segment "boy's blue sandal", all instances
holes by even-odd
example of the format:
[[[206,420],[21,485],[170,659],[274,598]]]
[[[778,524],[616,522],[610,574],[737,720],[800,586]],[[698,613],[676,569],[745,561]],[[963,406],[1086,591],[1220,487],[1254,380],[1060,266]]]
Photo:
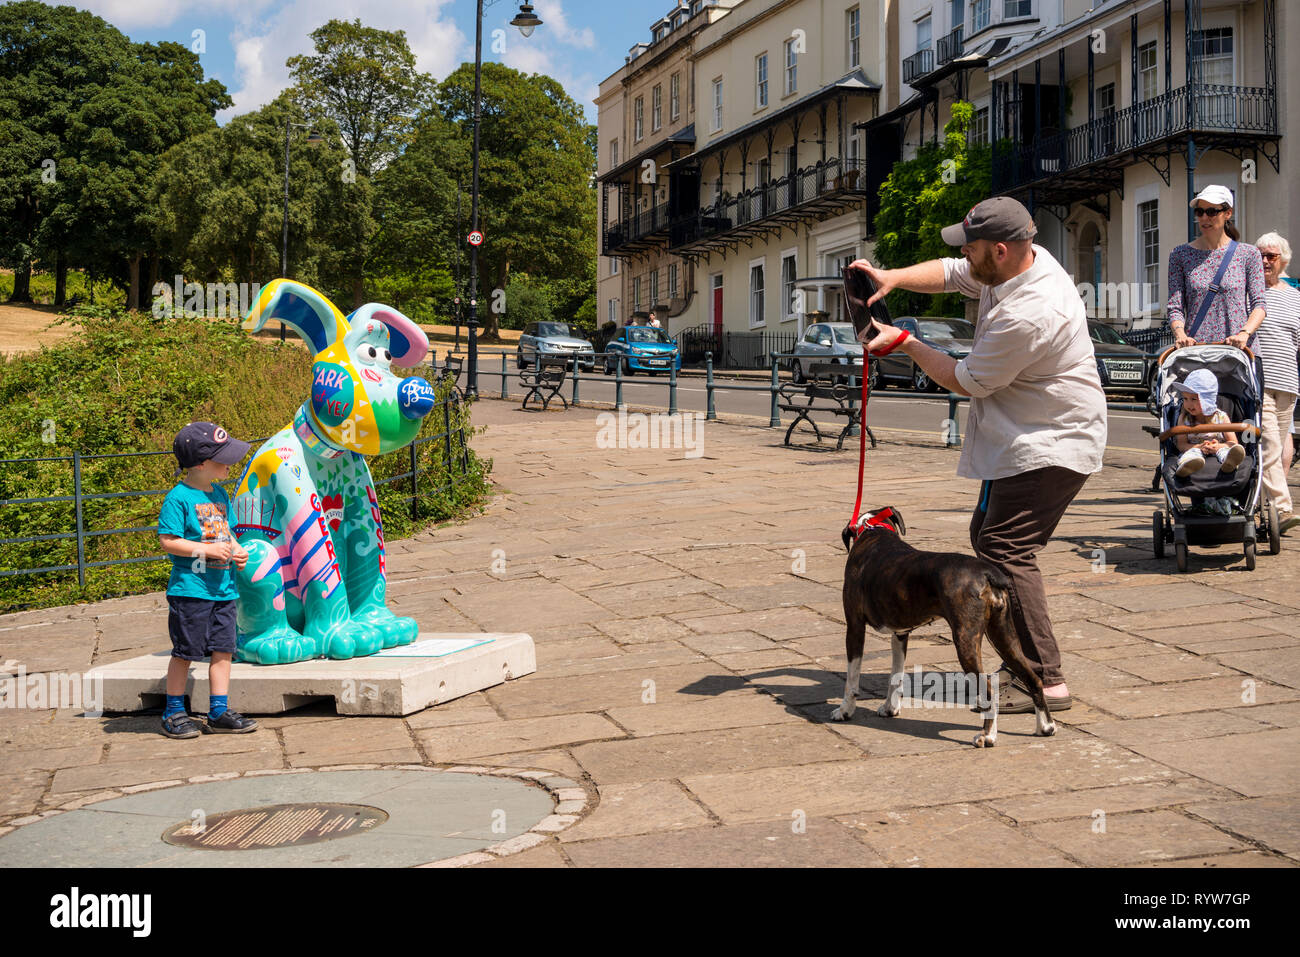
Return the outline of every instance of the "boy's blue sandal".
[[[200,733],[199,729],[188,714],[181,712],[168,716],[164,716],[162,720],[162,731],[167,737],[177,739],[185,739],[198,737]]]
[[[254,731],[258,728],[257,722],[230,710],[226,710],[216,719],[209,718],[205,726],[205,731],[209,733],[248,733]]]

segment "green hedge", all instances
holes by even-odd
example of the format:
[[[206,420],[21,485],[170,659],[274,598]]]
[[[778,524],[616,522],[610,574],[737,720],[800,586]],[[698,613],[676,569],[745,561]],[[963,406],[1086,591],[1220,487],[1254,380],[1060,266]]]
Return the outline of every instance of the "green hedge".
[[[186,421],[214,420],[236,436],[250,441],[270,436],[287,424],[309,391],[311,358],[296,341],[256,339],[241,331],[237,320],[170,319],[85,306],[74,311],[81,334],[38,352],[0,359],[0,459],[39,458],[126,452],[167,452],[163,455],[82,459],[82,494],[148,490],[166,491],[175,484],[171,442]],[[467,445],[472,432],[468,409],[452,404],[449,417],[452,430],[463,429],[464,449],[455,434],[450,464],[443,438],[419,445],[420,494],[418,515],[401,498],[411,495],[409,478],[378,488],[387,539],[394,540],[453,517],[484,500],[491,462],[480,460]],[[162,589],[170,567],[162,560],[88,570],[84,589],[74,571],[0,577],[0,611],[47,606]],[[65,496],[74,493],[71,461],[0,463],[0,499]],[[0,505],[0,538],[19,538],[70,532],[76,528],[73,502]],[[93,500],[82,504],[85,531],[154,526],[162,495]],[[75,539],[0,545],[0,570],[76,564]],[[161,554],[155,532],[143,531],[86,538],[84,555],[88,563]],[[411,470],[409,448],[369,460],[376,482]],[[444,431],[444,412],[439,406],[425,419],[421,438]],[[450,384],[439,388],[439,399],[445,399]]]

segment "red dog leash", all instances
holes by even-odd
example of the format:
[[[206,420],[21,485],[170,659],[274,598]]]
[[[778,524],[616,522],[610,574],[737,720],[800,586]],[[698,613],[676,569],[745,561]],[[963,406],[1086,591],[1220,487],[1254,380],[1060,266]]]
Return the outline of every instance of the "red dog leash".
[[[877,515],[860,527],[859,522],[864,478],[867,425],[867,406],[870,393],[869,380],[869,360],[871,356],[882,358],[889,355],[903,344],[912,335],[906,330],[901,330],[901,334],[887,349],[868,354],[864,347],[864,365],[861,383],[860,437],[860,452],[856,499],[849,527],[855,539],[865,527],[878,525],[885,527],[892,528],[885,519],[889,510]]]

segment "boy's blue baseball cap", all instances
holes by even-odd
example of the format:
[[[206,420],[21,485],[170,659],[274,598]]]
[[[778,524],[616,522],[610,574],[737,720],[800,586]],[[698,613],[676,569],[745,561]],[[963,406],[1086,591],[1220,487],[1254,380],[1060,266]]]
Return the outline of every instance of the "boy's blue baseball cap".
[[[210,422],[187,423],[174,438],[173,450],[180,468],[185,469],[194,467],[207,460],[212,460],[222,464],[234,465],[241,461],[251,448],[250,444],[231,437],[224,429]]]

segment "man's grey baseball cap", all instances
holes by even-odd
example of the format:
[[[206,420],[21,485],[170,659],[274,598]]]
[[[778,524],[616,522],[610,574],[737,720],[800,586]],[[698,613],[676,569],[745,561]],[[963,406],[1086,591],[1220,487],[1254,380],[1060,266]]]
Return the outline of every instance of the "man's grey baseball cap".
[[[949,245],[959,247],[979,239],[985,239],[997,242],[1012,242],[1032,239],[1038,231],[1030,214],[1024,205],[1010,197],[996,197],[984,201],[975,206],[963,221],[943,229],[941,234],[943,241]]]

